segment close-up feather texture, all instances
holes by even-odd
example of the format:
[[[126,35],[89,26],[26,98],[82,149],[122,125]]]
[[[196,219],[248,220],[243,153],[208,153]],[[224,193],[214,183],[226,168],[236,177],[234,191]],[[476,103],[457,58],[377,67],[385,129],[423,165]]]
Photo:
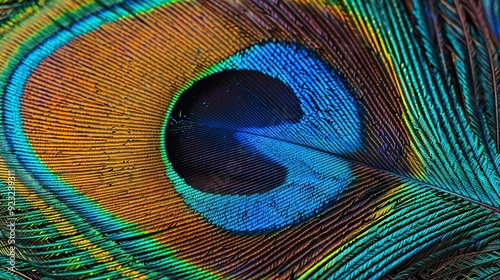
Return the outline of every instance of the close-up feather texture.
[[[496,279],[500,279],[500,5],[498,0],[40,0],[27,1],[0,0],[0,279]]]

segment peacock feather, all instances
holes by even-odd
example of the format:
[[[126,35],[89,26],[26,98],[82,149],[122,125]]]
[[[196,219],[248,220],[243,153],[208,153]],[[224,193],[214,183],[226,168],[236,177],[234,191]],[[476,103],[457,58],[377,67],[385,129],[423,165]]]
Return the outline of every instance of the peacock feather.
[[[1,279],[441,279],[500,279],[500,3],[496,0],[62,0],[16,1],[0,1],[0,140],[1,230],[0,249]]]

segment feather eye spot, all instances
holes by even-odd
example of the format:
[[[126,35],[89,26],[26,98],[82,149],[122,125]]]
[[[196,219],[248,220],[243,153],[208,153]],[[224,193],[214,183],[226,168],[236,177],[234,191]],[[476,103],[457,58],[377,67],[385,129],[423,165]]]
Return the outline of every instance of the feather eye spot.
[[[211,223],[227,230],[242,232],[266,231],[280,228],[303,221],[318,213],[337,198],[354,177],[349,162],[341,157],[361,148],[361,135],[358,108],[351,93],[338,73],[314,52],[300,45],[281,42],[269,42],[251,46],[223,60],[209,69],[208,74],[200,77],[183,91],[167,115],[164,130],[167,176],[189,207],[203,216]]]

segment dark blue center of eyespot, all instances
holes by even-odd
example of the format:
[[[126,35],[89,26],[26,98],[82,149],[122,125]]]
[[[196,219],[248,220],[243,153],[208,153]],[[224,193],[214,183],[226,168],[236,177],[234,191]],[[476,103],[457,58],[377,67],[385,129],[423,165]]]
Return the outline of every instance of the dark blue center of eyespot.
[[[309,218],[335,200],[352,181],[354,176],[350,163],[343,156],[358,150],[363,144],[358,109],[355,101],[341,76],[315,52],[305,48],[299,44],[267,42],[251,46],[219,62],[205,71],[210,74],[184,90],[168,112],[165,129],[166,173],[176,191],[190,208],[213,224],[226,230],[242,232],[264,231],[282,228]]]
[[[246,194],[261,193],[279,186],[285,181],[288,172],[285,167],[262,154],[254,151],[235,137],[235,132],[241,132],[242,128],[255,127],[261,128],[286,123],[297,123],[303,115],[299,100],[292,90],[279,80],[257,71],[245,70],[226,70],[203,78],[194,84],[181,95],[171,112],[166,134],[166,146],[167,155],[175,171],[192,187],[205,192],[221,194]]]

